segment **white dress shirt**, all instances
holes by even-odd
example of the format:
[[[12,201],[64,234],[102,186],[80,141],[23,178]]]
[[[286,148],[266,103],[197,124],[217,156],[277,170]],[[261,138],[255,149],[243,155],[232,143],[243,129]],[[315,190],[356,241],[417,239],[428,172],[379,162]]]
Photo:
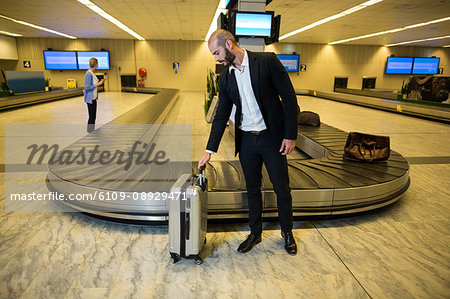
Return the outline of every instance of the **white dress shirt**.
[[[99,81],[96,75],[89,69],[88,72],[90,72],[92,74],[93,78],[93,84],[96,85]],[[97,100],[98,98],[98,89],[96,86],[93,91],[93,100]]]
[[[252,88],[250,74],[249,62],[248,55],[246,50],[244,50],[245,54],[241,66],[241,71],[232,65],[230,66],[229,71],[234,70],[234,73],[238,87],[240,97],[241,101],[242,111],[242,120],[239,128],[244,131],[261,131],[267,129],[262,115]]]

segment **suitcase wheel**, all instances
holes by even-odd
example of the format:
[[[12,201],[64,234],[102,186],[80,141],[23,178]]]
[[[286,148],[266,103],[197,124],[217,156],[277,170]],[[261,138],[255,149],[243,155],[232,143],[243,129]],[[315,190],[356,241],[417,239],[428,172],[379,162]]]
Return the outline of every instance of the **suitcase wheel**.
[[[203,263],[203,262],[202,258],[198,255],[196,256],[195,257],[195,264],[199,265]]]
[[[174,263],[178,262],[181,258],[180,255],[179,255],[176,253],[170,253],[171,258],[171,262]]]

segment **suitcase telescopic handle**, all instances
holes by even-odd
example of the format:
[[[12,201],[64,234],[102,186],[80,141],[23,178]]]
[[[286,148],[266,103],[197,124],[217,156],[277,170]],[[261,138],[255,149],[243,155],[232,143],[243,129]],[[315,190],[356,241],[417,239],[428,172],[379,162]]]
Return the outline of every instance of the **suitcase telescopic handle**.
[[[198,177],[200,186],[203,186],[204,185],[206,176],[205,175],[205,166],[203,166],[199,169]]]

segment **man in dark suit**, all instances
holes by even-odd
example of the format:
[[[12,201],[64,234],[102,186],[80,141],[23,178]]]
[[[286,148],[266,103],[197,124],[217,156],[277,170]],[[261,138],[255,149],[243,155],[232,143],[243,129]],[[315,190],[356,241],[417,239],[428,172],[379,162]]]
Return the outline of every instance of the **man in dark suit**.
[[[235,122],[235,154],[239,153],[239,157],[245,177],[249,208],[249,225],[251,229],[251,233],[248,237],[238,248],[238,252],[246,252],[261,241],[262,227],[262,197],[261,193],[262,171],[262,164],[264,163],[276,194],[280,226],[285,240],[285,248],[288,253],[293,255],[297,254],[297,247],[292,232],[292,199],[290,191],[287,161],[286,156],[294,149],[297,136],[297,102],[295,92],[287,72],[274,53],[254,53],[240,48],[230,32],[221,29],[214,32],[208,42],[209,49],[217,61],[227,67],[219,79],[219,103],[212,127],[205,154],[198,164],[199,168],[206,164],[211,158],[211,154],[217,151],[234,103],[236,105]]]

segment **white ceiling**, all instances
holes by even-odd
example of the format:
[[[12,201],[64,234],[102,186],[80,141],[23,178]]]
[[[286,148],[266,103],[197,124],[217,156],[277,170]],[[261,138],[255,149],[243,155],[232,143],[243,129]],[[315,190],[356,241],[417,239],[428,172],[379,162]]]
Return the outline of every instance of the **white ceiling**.
[[[146,39],[181,40],[203,40],[209,28],[219,0],[91,0],[97,5]],[[385,0],[381,2],[342,18],[331,21],[286,39],[281,42],[325,43],[400,27],[450,16],[450,0]],[[82,38],[134,39],[133,37],[75,0],[29,0],[13,1],[1,0],[0,14]],[[365,2],[365,0],[274,0],[266,8],[282,15],[280,36],[284,34]],[[391,43],[450,35],[450,21],[447,21],[418,28],[350,42],[354,44],[384,45]],[[0,18],[0,30],[21,34],[26,37],[59,37],[59,36]],[[450,44],[450,39],[442,39],[414,44],[428,46],[441,46]]]

